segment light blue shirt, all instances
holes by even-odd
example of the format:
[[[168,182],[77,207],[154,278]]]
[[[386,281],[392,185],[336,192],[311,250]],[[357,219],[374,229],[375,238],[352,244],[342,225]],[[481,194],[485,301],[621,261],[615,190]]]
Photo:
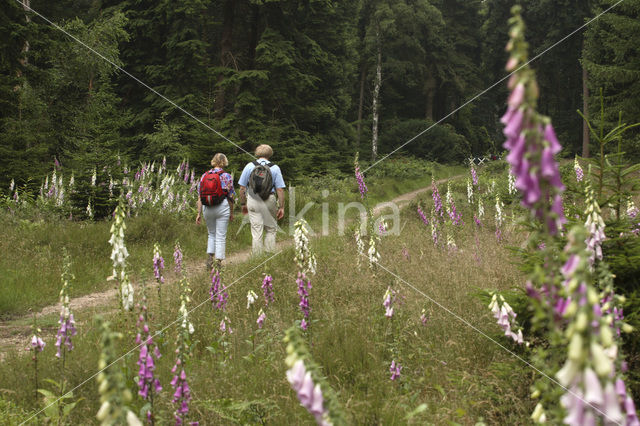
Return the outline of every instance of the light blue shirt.
[[[273,165],[270,169],[272,177],[274,183],[274,187],[271,192],[275,192],[275,188],[285,188],[285,184],[283,178],[282,173],[278,165]],[[239,179],[237,183],[241,186],[247,187],[250,175],[253,170],[256,166],[252,161],[245,166]],[[263,158],[257,160],[260,164],[265,165],[269,163],[269,161]]]

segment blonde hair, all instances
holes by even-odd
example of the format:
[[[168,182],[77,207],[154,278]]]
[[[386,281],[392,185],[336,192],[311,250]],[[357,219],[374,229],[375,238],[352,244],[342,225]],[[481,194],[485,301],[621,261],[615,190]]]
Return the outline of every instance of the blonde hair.
[[[229,165],[227,157],[223,154],[222,153],[218,153],[216,154],[215,154],[211,161],[211,166],[223,168]]]
[[[269,159],[273,154],[273,150],[270,145],[264,144],[262,144],[257,147],[255,151],[255,155],[260,158],[264,158]]]

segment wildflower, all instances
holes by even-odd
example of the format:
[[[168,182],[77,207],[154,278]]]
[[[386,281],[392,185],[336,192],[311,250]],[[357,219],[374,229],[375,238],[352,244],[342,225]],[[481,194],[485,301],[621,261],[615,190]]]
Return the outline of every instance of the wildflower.
[[[137,364],[139,367],[137,384],[139,388],[139,395],[145,400],[149,400],[150,404],[150,408],[147,412],[147,418],[153,419],[153,395],[159,393],[162,389],[159,379],[154,376],[155,364],[161,355],[158,347],[153,341],[148,322],[148,311],[146,293],[146,287],[143,287],[142,301],[140,307],[140,312],[138,317],[137,326],[139,330],[136,338],[136,342],[140,348],[139,357]]]
[[[131,426],[143,425],[140,421],[130,409],[126,406],[132,399],[132,395],[127,386],[121,368],[106,368],[118,360],[119,355],[116,354],[116,342],[122,338],[122,334],[111,331],[109,323],[98,317],[98,324],[102,332],[101,341],[101,345],[102,349],[98,365],[100,372],[97,376],[98,388],[101,405],[96,415],[101,425],[105,426],[117,424],[127,424]]]
[[[389,287],[388,287],[383,297],[383,306],[385,309],[385,317],[390,318],[393,316],[394,310],[393,306],[396,298],[396,292]]]
[[[172,401],[177,407],[173,414],[177,425],[182,425],[186,419],[189,411],[188,405],[191,399],[190,387],[189,387],[185,370],[187,357],[190,352],[190,335],[194,333],[194,328],[188,317],[187,303],[191,301],[189,295],[191,291],[188,282],[184,276],[180,282],[180,303],[179,314],[182,318],[178,331],[176,346],[176,359],[175,364],[171,371],[174,375],[171,381],[174,392]]]
[[[522,28],[523,24],[519,14],[513,18],[515,23],[511,32],[512,38],[507,46],[511,56],[509,66],[519,67],[508,85],[512,90],[508,100],[508,108],[501,120],[505,127],[503,132],[507,139],[503,146],[510,151],[506,159],[511,166],[511,172],[516,178],[515,186],[523,193],[521,204],[530,209],[534,216],[543,222],[551,235],[556,234],[558,230],[566,221],[563,211],[561,194],[564,189],[554,156],[560,152],[561,148],[549,118],[538,114],[535,109],[538,93],[534,72],[526,64],[527,58]]]
[[[434,180],[432,176],[432,196],[434,203],[434,205],[436,216],[439,216],[441,220],[442,219],[444,214],[443,210],[442,201],[438,190]]]
[[[91,186],[96,186],[97,172],[95,167],[94,167],[91,179]]]
[[[574,169],[576,176],[576,178],[577,182],[581,182],[583,179],[584,174],[583,170],[579,164],[577,156],[574,159]]]
[[[436,245],[437,247],[439,235],[438,232],[436,218],[434,211],[434,209],[432,209],[431,216],[431,222],[430,220],[431,230],[432,240],[435,246]]]
[[[259,329],[262,329],[264,322],[266,318],[266,314],[264,313],[263,309],[260,309],[258,317],[256,322],[257,324]]]
[[[32,350],[35,352],[42,352],[46,344],[37,334],[34,334],[31,340],[31,344],[32,348],[28,350]]]
[[[371,234],[369,242],[368,256],[369,264],[370,268],[374,268],[374,266],[379,262],[380,258],[380,254],[377,249],[377,245],[376,244],[380,237]]]
[[[453,235],[451,233],[447,233],[447,248],[451,251],[457,251],[457,246],[454,239]]]
[[[357,264],[359,268],[361,264],[361,258],[364,257],[365,245],[364,241],[362,237],[361,226],[357,226],[354,232],[354,237],[356,242],[357,256]]]
[[[163,283],[165,282],[163,274],[164,266],[164,260],[161,254],[161,251],[158,243],[154,243],[154,250],[153,261],[154,275],[158,283]]]
[[[183,256],[179,242],[176,242],[176,243],[173,256],[174,258],[175,270],[178,275],[182,272],[182,264]]]
[[[504,204],[500,199],[499,195],[496,195],[495,214],[495,222],[496,228],[501,228],[502,225],[504,220],[503,217],[503,212]]]
[[[515,176],[509,172],[507,176],[508,178],[508,191],[509,195],[512,195],[516,193],[515,180]]]
[[[122,199],[121,198],[114,213],[114,221],[110,229],[111,235],[109,242],[112,246],[111,258],[113,266],[113,273],[111,279],[117,279],[120,285],[119,288],[120,303],[121,307],[128,311],[133,308],[133,297],[134,291],[128,277],[126,265],[126,260],[129,255],[124,242],[124,234],[126,227],[124,219],[125,212]]]
[[[362,173],[361,174],[360,169],[358,161],[358,154],[356,154],[355,161],[355,176],[358,183],[360,195],[363,200],[368,190],[366,185],[364,181],[364,177]]]
[[[473,164],[471,164],[470,167],[470,172],[472,180],[473,185],[476,186],[478,185],[478,177],[475,169],[473,166]]]
[[[306,331],[308,327],[308,322],[310,314],[309,294],[308,292],[312,287],[310,281],[303,272],[299,272],[296,282],[298,286],[299,306],[303,314],[303,318],[301,322],[301,328]]]
[[[227,302],[229,297],[226,286],[222,285],[221,278],[219,271],[215,268],[212,278],[212,284],[210,288],[210,299],[214,308],[225,311]]]
[[[394,381],[400,377],[400,373],[402,369],[402,366],[394,360],[392,360],[392,362],[390,366],[391,378],[389,378],[393,381]]]
[[[417,208],[417,211],[420,217],[425,225],[429,225],[429,220],[427,219],[425,214],[420,207],[419,205]]]
[[[69,185],[68,185],[70,190],[74,187],[75,181],[75,180],[73,173],[69,181]]]
[[[589,233],[586,241],[587,249],[590,253],[589,261],[592,266],[596,259],[602,260],[602,243],[606,237],[604,231],[605,225],[600,213],[600,209],[590,184],[587,184],[585,191],[586,193],[587,217],[585,225]]]
[[[15,187],[15,182],[13,178],[10,183],[9,190],[11,192],[13,191]]]
[[[247,309],[249,309],[252,304],[256,301],[258,297],[254,291],[253,290],[249,290],[247,294]]]
[[[427,319],[428,321],[426,310],[423,308],[421,313],[420,320],[423,326],[426,326],[427,324]]]
[[[517,314],[513,310],[510,305],[506,302],[503,296],[497,293],[492,293],[492,298],[488,307],[492,312],[494,316],[497,320],[497,324],[503,329],[505,336],[512,338],[517,344],[524,344],[522,329],[517,323],[516,318]],[[517,328],[517,333],[513,331]]]
[[[627,206],[626,213],[629,218],[634,219],[636,218],[639,212],[639,210],[635,205],[632,199],[630,197],[627,202]]]
[[[481,198],[479,198],[478,201],[478,219],[482,219],[484,216],[485,211],[484,208],[483,203]]]
[[[300,330],[296,327],[291,327],[286,332],[285,340],[287,356],[284,361],[288,368],[286,376],[301,404],[315,419],[318,425],[325,426],[346,424],[342,410],[334,392],[320,374],[315,372],[320,368],[314,362],[305,344],[305,340]]]
[[[472,184],[471,179],[467,178],[467,199],[469,204],[471,204],[473,200],[473,188]]]
[[[316,259],[315,254],[312,253],[309,246],[309,240],[308,236],[309,232],[309,227],[307,223],[304,219],[300,219],[295,224],[294,238],[295,252],[296,250],[295,260],[301,272],[308,273],[315,276],[316,270]]]
[[[232,334],[233,332],[232,328],[230,326],[230,322],[229,318],[225,315],[221,322],[219,326],[221,332],[224,333]]]
[[[274,294],[273,287],[272,283],[273,279],[271,275],[265,275],[261,288],[263,289],[263,293],[265,300],[265,306],[268,306],[269,303],[274,301]]]
[[[327,424],[324,419],[325,415],[325,410],[323,406],[324,401],[321,388],[319,384],[314,384],[311,373],[306,370],[304,363],[302,359],[298,359],[292,367],[287,372],[287,379],[295,391],[300,402],[316,419],[319,424]]]
[[[75,323],[73,314],[70,309],[69,304],[69,293],[71,282],[75,277],[70,271],[71,261],[65,250],[64,256],[63,271],[61,278],[62,282],[62,287],[59,296],[59,300],[61,304],[61,308],[59,322],[60,326],[57,333],[55,346],[57,347],[56,357],[60,358],[62,354],[64,363],[64,352],[65,348],[70,351],[74,349],[71,337],[76,335]]]

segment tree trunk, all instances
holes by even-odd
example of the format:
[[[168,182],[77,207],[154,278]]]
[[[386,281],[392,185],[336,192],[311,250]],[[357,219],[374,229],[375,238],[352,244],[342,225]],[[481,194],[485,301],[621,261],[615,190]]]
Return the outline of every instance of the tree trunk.
[[[589,151],[590,135],[589,130],[586,119],[587,121],[589,118],[589,103],[588,74],[584,63],[582,68],[583,100],[583,114],[586,120],[583,120],[583,129],[582,152],[582,157],[588,158],[590,154]]]
[[[223,25],[220,46],[220,64],[222,68],[228,68],[233,60],[232,55],[232,51],[234,16],[234,10],[235,0],[227,0],[224,5],[223,12]],[[214,106],[214,114],[217,119],[221,119],[224,115],[225,99],[225,91],[221,84],[224,79],[224,72],[219,72],[217,79],[217,88]]]
[[[379,30],[376,30],[377,50],[377,55],[376,72],[373,95],[372,108],[372,162],[375,161],[377,156],[378,140],[379,102],[379,95],[381,84],[381,51]]]
[[[359,149],[361,137],[362,121],[363,112],[364,94],[366,74],[366,64],[363,63],[362,66],[360,81],[360,90],[358,110],[357,133],[357,139],[356,141],[357,145],[357,149]]]

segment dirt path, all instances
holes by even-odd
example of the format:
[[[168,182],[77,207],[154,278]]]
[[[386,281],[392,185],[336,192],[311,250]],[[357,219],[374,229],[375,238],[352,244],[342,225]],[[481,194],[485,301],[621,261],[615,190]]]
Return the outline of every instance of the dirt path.
[[[2,354],[10,350],[23,350],[27,347],[29,338],[32,332],[30,324],[33,316],[31,314],[0,323],[0,361],[3,357]],[[88,294],[71,299],[70,304],[74,312],[78,312],[103,307],[113,302],[118,297],[115,287],[108,290]],[[395,203],[401,208],[413,200],[420,194],[432,190],[430,185],[398,196],[389,201],[379,203],[373,211],[375,216],[388,204]],[[247,249],[228,256],[225,261],[228,265],[246,262],[250,258],[251,250]],[[37,318],[47,317],[58,313],[61,306],[57,303],[45,307],[36,314]],[[49,340],[56,332],[57,326],[41,327],[43,336]],[[187,265],[187,270],[203,270],[205,266],[204,262]],[[277,249],[283,249],[293,244],[290,239],[277,243]],[[435,181],[438,185],[460,176]],[[146,283],[152,287],[156,283]]]

